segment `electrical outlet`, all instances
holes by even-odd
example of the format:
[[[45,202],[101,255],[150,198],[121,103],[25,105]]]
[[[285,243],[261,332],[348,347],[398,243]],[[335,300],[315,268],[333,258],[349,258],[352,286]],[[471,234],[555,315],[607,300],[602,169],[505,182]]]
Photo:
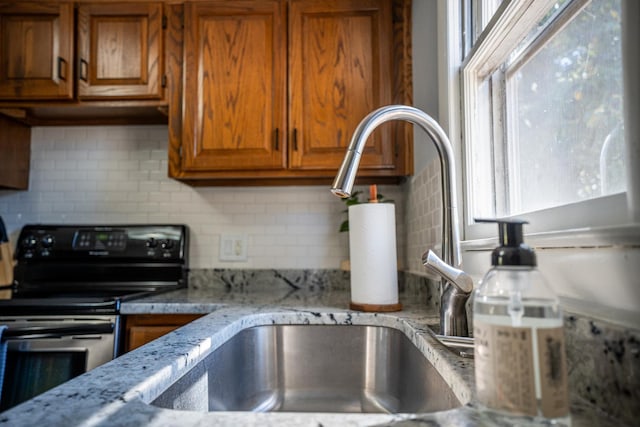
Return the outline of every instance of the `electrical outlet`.
[[[220,238],[220,242],[219,261],[247,261],[247,234],[222,234]]]

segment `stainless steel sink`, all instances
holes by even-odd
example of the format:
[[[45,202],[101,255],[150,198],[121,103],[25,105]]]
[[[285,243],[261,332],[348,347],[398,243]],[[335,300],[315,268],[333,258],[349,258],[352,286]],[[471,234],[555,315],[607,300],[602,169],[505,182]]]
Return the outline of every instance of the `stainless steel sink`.
[[[403,333],[393,328],[369,326],[278,325],[255,327],[243,330],[213,352],[155,399],[151,404],[165,408],[201,411],[253,411],[399,413],[429,412],[450,409],[461,405],[443,378]]]

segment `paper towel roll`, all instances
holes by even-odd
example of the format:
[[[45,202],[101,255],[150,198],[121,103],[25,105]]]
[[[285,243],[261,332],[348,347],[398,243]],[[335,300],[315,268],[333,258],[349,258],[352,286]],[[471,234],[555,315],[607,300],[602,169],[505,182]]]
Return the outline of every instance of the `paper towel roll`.
[[[392,311],[399,310],[398,295],[397,260],[395,218],[395,205],[390,203],[369,203],[349,206],[349,234],[351,273],[351,307],[368,311]]]

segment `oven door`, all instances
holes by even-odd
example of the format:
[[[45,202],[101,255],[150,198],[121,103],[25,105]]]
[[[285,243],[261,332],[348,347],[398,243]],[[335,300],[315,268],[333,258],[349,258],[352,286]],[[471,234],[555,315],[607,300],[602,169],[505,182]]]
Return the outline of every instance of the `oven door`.
[[[42,317],[16,318],[0,318],[0,324],[8,326],[3,333],[3,341],[7,344],[6,362],[0,398],[0,412],[8,409],[113,359],[116,351],[118,320],[118,316],[74,316],[74,318]]]

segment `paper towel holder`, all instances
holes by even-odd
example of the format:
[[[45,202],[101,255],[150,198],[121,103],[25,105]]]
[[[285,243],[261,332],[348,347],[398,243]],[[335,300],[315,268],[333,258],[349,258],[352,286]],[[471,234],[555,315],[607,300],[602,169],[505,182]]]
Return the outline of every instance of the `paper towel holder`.
[[[350,309],[365,312],[393,312],[402,310],[402,305],[399,301],[398,282],[395,215],[395,206],[390,203],[363,203],[349,206],[349,218],[352,223],[349,236],[351,267],[351,292]],[[376,195],[374,191],[369,193]]]

